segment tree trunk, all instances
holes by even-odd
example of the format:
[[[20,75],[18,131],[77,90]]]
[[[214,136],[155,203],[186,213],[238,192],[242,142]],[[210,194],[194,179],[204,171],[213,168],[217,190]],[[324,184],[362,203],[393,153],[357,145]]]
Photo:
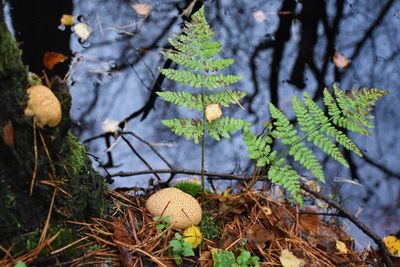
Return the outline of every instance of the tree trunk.
[[[42,230],[50,209],[53,194],[55,198],[51,216],[50,227],[55,226],[66,220],[83,220],[91,216],[100,216],[105,212],[106,203],[104,194],[105,188],[104,180],[92,167],[91,161],[87,156],[84,148],[76,137],[69,132],[70,119],[69,112],[71,101],[67,86],[59,78],[52,79],[52,89],[62,105],[63,119],[57,127],[40,129],[38,126],[34,135],[33,119],[25,116],[24,111],[27,101],[26,90],[28,86],[27,69],[21,61],[21,53],[4,20],[2,0],[0,2],[0,90],[1,94],[0,103],[1,110],[0,115],[0,231],[0,244],[8,248],[11,242],[25,242],[17,236],[37,229]],[[35,182],[32,195],[29,194],[35,165],[37,165]],[[38,156],[35,161],[35,148]]]

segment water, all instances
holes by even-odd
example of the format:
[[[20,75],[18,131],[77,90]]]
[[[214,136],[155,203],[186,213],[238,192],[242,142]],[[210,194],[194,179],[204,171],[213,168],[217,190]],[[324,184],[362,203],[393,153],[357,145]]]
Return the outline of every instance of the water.
[[[227,72],[242,75],[243,80],[233,88],[247,91],[250,102],[243,102],[246,111],[239,109],[223,110],[224,114],[246,119],[254,124],[253,130],[257,132],[268,119],[267,107],[271,98],[277,100],[279,107],[292,116],[290,101],[294,95],[301,96],[303,91],[294,86],[304,84],[306,91],[312,95],[324,86],[337,81],[343,89],[362,86],[390,89],[391,94],[378,102],[374,121],[377,126],[370,137],[353,136],[365,155],[365,160],[352,155],[354,167],[352,174],[330,159],[325,164],[330,186],[339,190],[346,206],[354,212],[363,207],[359,217],[381,236],[400,230],[400,164],[399,126],[400,95],[397,89],[400,85],[399,72],[400,56],[400,3],[396,1],[344,1],[342,14],[337,15],[341,1],[325,1],[326,6],[311,7],[312,16],[320,16],[314,31],[302,30],[302,11],[307,9],[306,2],[294,4],[292,13],[280,9],[284,3],[290,5],[290,1],[207,1],[206,15],[223,47],[221,56],[235,58],[236,62]],[[158,73],[157,68],[165,62],[159,53],[173,32],[178,33],[181,21],[175,6],[184,9],[183,1],[148,1],[152,8],[149,17],[145,20],[137,16],[127,2],[89,1],[74,1],[74,15],[86,14],[83,21],[92,27],[94,35],[90,39],[90,46],[84,48],[73,35],[71,43],[72,49],[80,59],[70,81],[74,81],[71,91],[73,101],[71,116],[76,123],[73,130],[83,140],[103,133],[102,125],[106,119],[120,121],[142,107],[146,102]],[[150,142],[154,143],[159,151],[176,166],[189,169],[200,169],[200,147],[173,135],[160,123],[160,119],[187,116],[188,111],[167,104],[158,99],[146,118],[141,120],[142,114],[128,122],[125,131],[133,131]],[[211,140],[206,141],[206,169],[211,171],[226,172],[245,170],[250,164],[240,133],[235,133],[232,138],[218,143]],[[146,166],[136,157],[124,142],[118,142],[112,149],[114,168],[108,168],[109,172],[147,170]],[[154,169],[167,167],[146,146],[131,137],[126,137]],[[104,139],[97,139],[87,143],[89,152],[99,157],[103,163],[108,163],[107,146]],[[151,175],[116,178],[113,187],[130,186],[141,186],[147,183]],[[325,52],[330,49],[337,51],[351,61],[346,69],[336,69],[330,55]],[[307,55],[304,76],[292,71],[299,54]],[[333,183],[333,177],[357,178],[363,186]],[[363,247],[369,240],[350,225],[352,232]],[[162,84],[162,89],[183,89],[174,83],[166,81]],[[266,18],[259,21],[253,16],[254,12],[262,12]],[[277,66],[278,76],[271,72],[272,66]],[[379,13],[383,10],[382,19],[377,21]],[[274,86],[278,91],[278,95],[272,93]],[[279,28],[286,19],[287,26]],[[317,23],[307,20],[311,27]],[[274,57],[282,57],[274,62]],[[299,49],[299,44],[306,45]]]

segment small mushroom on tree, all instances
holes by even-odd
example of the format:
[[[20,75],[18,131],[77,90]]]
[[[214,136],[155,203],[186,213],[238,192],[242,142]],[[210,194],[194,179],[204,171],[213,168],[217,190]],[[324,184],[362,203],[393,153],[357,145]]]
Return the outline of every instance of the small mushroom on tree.
[[[27,89],[27,91],[29,98],[27,105],[24,112],[26,116],[30,117],[34,117],[38,126],[42,128],[45,126],[54,127],[60,123],[62,116],[61,106],[59,101],[50,89],[45,86],[41,85],[36,85]]]
[[[159,191],[150,196],[146,202],[146,208],[151,215],[156,216],[171,216],[171,226],[177,229],[186,229],[193,225],[196,225],[200,223],[202,215],[202,210],[200,205],[198,201],[190,195],[176,188],[167,188]]]

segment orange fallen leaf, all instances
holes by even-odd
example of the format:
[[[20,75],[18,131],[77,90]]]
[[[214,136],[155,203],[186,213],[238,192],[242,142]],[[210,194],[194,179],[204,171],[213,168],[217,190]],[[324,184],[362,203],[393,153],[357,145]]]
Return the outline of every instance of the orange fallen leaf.
[[[68,57],[60,53],[56,52],[46,52],[44,55],[43,59],[43,63],[45,67],[49,70],[53,69],[54,66],[65,61]]]
[[[5,144],[11,147],[15,146],[14,145],[14,130],[12,125],[11,122],[8,122],[3,128],[3,139]]]
[[[348,66],[350,62],[351,61],[337,51],[336,50],[333,57],[333,61],[336,67],[339,68],[344,68]]]
[[[147,17],[151,11],[152,7],[151,5],[143,3],[144,4],[135,3],[137,4],[133,4],[132,7],[138,15],[142,16],[143,17]]]
[[[63,14],[60,20],[61,25],[70,26],[72,26],[74,23],[74,17],[72,15],[64,14]]]

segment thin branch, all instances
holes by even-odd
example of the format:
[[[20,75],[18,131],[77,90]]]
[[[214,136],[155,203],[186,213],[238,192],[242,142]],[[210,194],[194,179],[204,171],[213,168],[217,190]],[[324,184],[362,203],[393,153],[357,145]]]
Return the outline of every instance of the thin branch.
[[[378,247],[384,257],[384,261],[387,267],[393,267],[392,262],[390,258],[390,255],[385,245],[378,235],[377,235],[367,226],[363,223],[349,211],[345,208],[341,207],[338,203],[326,197],[319,193],[312,190],[303,184],[301,184],[301,188],[308,193],[312,195],[316,198],[322,200],[332,207],[339,211],[337,213],[349,220],[374,241]],[[132,172],[118,172],[110,175],[113,177],[117,176],[122,177],[134,176],[143,174],[156,173],[188,174],[191,175],[201,175],[201,171],[192,170],[184,169],[158,169],[156,170],[148,170]],[[246,181],[250,181],[252,178],[244,175],[238,175],[234,174],[226,173],[213,172],[205,171],[204,175],[210,177],[214,180],[219,179],[231,180]],[[264,176],[258,180],[265,180],[268,178]]]
[[[342,207],[336,202],[328,198],[317,192],[312,190],[303,184],[301,184],[301,188],[308,193],[312,195],[316,198],[322,200],[337,210],[338,210],[341,215],[349,220],[374,241],[383,255],[384,261],[387,267],[393,266],[389,253],[386,246],[383,242],[381,238],[377,235],[368,227],[364,224],[348,210],[346,208]]]
[[[120,134],[125,135],[131,135],[133,136],[141,142],[145,144],[161,159],[169,168],[174,169],[173,163],[172,165],[168,160],[167,160],[155,149],[153,145],[139,136],[135,133],[131,131],[125,131]]]
[[[121,137],[127,144],[134,154],[146,165],[149,170],[153,170],[149,163],[140,155],[129,141],[122,135],[121,136]],[[157,173],[154,173],[154,174],[159,182],[161,179]]]

